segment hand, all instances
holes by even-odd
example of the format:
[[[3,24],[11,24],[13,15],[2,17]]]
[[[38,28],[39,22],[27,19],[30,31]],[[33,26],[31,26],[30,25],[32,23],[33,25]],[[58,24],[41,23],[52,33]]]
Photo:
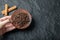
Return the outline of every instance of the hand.
[[[11,24],[13,23],[8,22],[5,24],[4,25],[1,29],[0,27],[0,35],[2,35],[7,32],[12,30],[16,28]],[[6,21],[6,20],[11,18],[11,16],[6,16],[1,18],[0,19],[0,23]]]

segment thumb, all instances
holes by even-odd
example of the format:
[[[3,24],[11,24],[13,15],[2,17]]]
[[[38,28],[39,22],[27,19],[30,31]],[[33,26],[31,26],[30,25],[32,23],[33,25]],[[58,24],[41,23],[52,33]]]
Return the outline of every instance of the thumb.
[[[2,22],[0,22],[0,28],[4,27],[2,26],[9,22],[9,19],[6,20]]]

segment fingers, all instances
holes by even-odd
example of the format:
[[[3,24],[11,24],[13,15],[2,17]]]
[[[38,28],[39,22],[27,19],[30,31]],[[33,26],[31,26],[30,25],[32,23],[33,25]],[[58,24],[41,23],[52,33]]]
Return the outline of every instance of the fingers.
[[[9,23],[5,24],[5,27],[12,27],[13,26],[12,23]]]
[[[3,29],[0,29],[1,34],[3,34],[4,33],[12,30],[16,28],[11,24],[13,23],[9,23],[9,22],[5,24],[3,28],[2,26]],[[11,16],[6,16],[1,18],[0,17],[0,22],[4,22],[6,20],[11,18]],[[2,32],[1,33],[1,31],[2,31]]]
[[[7,16],[0,18],[0,21],[5,21],[3,20],[9,19],[12,17],[10,16]]]
[[[15,25],[14,27],[11,23],[7,23],[5,26],[6,28],[6,32],[11,31],[11,30],[15,29]]]
[[[8,27],[6,30],[6,32],[10,31],[15,29],[15,27]]]

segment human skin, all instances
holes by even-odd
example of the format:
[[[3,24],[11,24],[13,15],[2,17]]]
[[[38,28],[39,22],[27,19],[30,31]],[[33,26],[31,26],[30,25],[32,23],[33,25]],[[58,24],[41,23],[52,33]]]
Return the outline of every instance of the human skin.
[[[16,28],[11,24],[13,23],[7,22],[8,23],[4,24],[4,27],[3,25],[1,29],[0,27],[0,35],[2,35],[7,32],[12,30]],[[6,21],[7,19],[11,19],[11,16],[5,16],[1,18],[0,19],[0,23]]]

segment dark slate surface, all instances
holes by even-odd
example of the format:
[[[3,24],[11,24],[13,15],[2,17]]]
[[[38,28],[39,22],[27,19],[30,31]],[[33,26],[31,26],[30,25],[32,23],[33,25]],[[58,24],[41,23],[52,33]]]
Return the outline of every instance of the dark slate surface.
[[[0,17],[4,17],[3,16],[1,13],[1,12],[4,8],[4,4],[7,4],[5,3],[9,4],[10,7],[14,5],[15,5],[19,8],[23,8],[29,11],[31,14],[33,18],[33,20],[30,27],[28,29],[24,30],[17,30],[17,29],[7,33],[2,36],[4,37],[0,40],[60,40],[60,0],[0,0]],[[13,12],[10,12],[11,15]]]

